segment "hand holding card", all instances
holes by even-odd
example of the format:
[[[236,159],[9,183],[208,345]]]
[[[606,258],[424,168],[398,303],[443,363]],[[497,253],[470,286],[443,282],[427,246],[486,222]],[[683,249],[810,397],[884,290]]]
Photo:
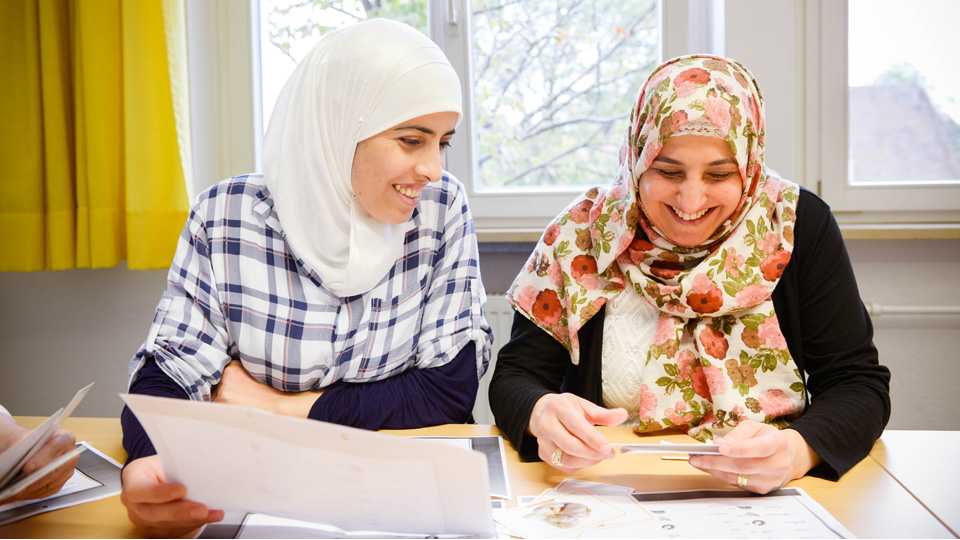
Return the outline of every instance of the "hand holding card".
[[[71,442],[67,453],[73,453],[70,459],[65,459],[61,456],[51,456],[51,460],[59,464],[55,467],[43,466],[22,478],[24,466],[35,455],[56,435],[62,422],[70,415],[92,386],[93,383],[79,390],[67,406],[57,411],[41,425],[0,453],[0,489],[3,493],[0,500],[4,500],[19,493],[54,470],[77,456]],[[16,486],[11,485],[16,481]]]

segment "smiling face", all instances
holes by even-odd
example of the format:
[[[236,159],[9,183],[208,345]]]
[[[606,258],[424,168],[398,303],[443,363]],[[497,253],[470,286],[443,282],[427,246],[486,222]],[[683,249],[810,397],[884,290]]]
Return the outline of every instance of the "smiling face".
[[[420,194],[427,183],[441,180],[446,151],[459,115],[455,112],[440,112],[417,117],[393,127],[358,143],[351,170],[351,185],[359,203],[372,217],[387,223],[400,224],[409,220],[420,199]]]
[[[640,177],[638,189],[639,202],[645,214],[665,237],[678,246],[693,247],[703,244],[735,211],[741,199],[743,184],[736,159],[725,141],[717,138],[697,135],[677,135],[668,139],[650,166]]]

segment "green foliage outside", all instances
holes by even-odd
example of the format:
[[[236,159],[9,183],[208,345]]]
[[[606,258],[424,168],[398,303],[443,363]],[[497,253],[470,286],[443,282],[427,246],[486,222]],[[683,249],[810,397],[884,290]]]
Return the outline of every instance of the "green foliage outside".
[[[427,0],[265,0],[261,6],[267,13],[269,41],[290,57],[294,44],[306,40],[315,40],[329,32],[356,22],[373,18],[386,18],[401,21],[427,33]]]
[[[479,188],[519,188],[543,186],[578,186],[610,183],[617,170],[619,145],[641,83],[657,63],[659,31],[656,0],[472,0],[473,53],[473,82]],[[270,42],[289,55],[295,42],[315,38],[356,21],[377,17],[396,19],[427,32],[427,0],[271,0],[267,4]]]
[[[616,172],[619,143],[629,121],[629,114],[643,80],[656,65],[659,36],[656,3],[651,0],[545,0],[539,1],[473,0],[473,64],[480,185],[486,187],[562,186],[608,184]]]

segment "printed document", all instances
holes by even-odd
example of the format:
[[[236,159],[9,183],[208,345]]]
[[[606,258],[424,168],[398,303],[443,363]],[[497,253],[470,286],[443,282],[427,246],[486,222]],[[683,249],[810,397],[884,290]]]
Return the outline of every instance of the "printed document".
[[[127,394],[121,396],[140,421],[158,452],[167,480],[184,484],[191,499],[215,509],[238,510],[321,523],[343,531],[377,531],[431,535],[460,534],[490,536],[493,531],[486,458],[483,453],[432,442],[383,434],[312,420],[277,415],[247,407]]]

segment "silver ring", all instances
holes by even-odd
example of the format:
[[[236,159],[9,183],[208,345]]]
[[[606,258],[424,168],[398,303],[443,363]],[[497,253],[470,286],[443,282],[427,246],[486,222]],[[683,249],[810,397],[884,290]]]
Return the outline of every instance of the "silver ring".
[[[563,467],[562,463],[563,451],[558,447],[553,451],[551,458],[551,463],[556,467]]]
[[[738,474],[736,483],[738,487],[743,488],[747,487],[748,480],[747,476],[743,474]]]

